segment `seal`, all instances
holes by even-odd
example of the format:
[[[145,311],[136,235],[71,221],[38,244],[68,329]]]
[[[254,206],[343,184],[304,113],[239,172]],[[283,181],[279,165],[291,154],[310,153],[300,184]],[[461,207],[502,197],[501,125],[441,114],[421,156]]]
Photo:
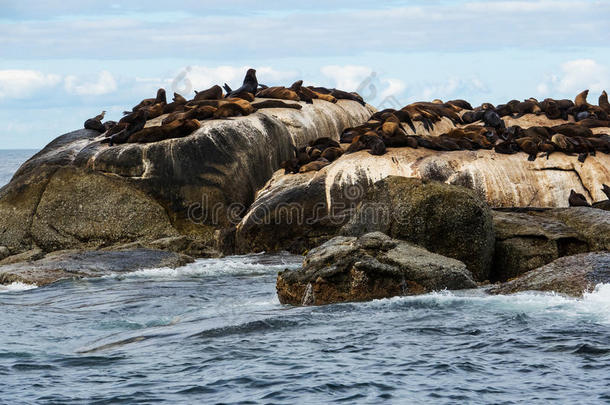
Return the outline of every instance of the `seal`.
[[[298,95],[295,91],[286,88],[282,86],[269,87],[269,88],[258,91],[256,96],[262,98],[268,98],[289,100],[294,101],[301,101]]]
[[[291,85],[289,89],[295,92],[298,96],[300,100],[305,102],[309,104],[313,104],[313,99],[317,98],[316,94],[312,91],[308,89],[303,87],[303,80],[298,80]]]
[[[172,102],[165,105],[163,111],[164,114],[171,113],[179,110],[183,110],[184,106],[187,102],[186,98],[185,98],[179,94],[174,92],[173,100]]]
[[[127,143],[149,143],[156,142],[168,139],[183,137],[189,135],[200,127],[202,125],[196,120],[192,119],[190,120],[176,120],[166,125],[147,127],[133,134],[128,138]]]
[[[610,104],[608,100],[608,96],[605,90],[604,90],[599,97],[598,103],[599,107],[603,109],[607,114],[610,114]]]
[[[192,108],[184,112],[177,112],[169,114],[164,120],[163,118],[162,125],[170,124],[169,123],[176,120],[185,120],[192,119],[203,120],[208,119],[213,117],[215,112],[217,108],[210,106],[201,106],[194,108]]]
[[[569,206],[572,207],[590,207],[590,205],[583,194],[577,193],[573,190],[571,190],[568,200]]]
[[[239,98],[245,100],[249,102],[253,102],[255,99],[255,98],[254,94],[247,92],[238,92],[240,93],[233,94],[232,97],[235,98]]]
[[[529,155],[528,157],[528,161],[534,161],[536,158],[539,151],[537,142],[534,138],[530,137],[523,137],[515,140],[521,150]]]
[[[150,106],[156,104],[163,104],[163,105],[167,104],[166,95],[165,89],[162,88],[158,89],[158,90],[155,98],[151,98],[142,100],[139,104],[132,108],[132,112],[135,112],[141,108],[144,107]]]
[[[235,102],[230,102],[221,105],[213,114],[213,117],[217,119],[220,118],[225,118],[239,116],[246,116],[250,113],[241,105]]]
[[[271,100],[266,100],[254,103],[251,104],[255,109],[276,108],[289,108],[298,110],[302,109],[302,105],[298,104],[290,103],[286,103],[280,100],[273,99]]]
[[[306,164],[300,167],[299,172],[300,173],[304,173],[312,171],[318,171],[327,166],[331,163],[325,159],[321,158],[318,160],[316,160]]]
[[[547,118],[553,120],[562,118],[562,113],[559,107],[559,105],[555,100],[547,98],[542,102],[540,104],[541,109],[544,113]]]
[[[248,69],[244,78],[243,83],[241,87],[237,89],[232,91],[228,91],[227,97],[234,97],[234,95],[239,93],[246,92],[256,94],[259,87],[255,69]],[[229,87],[225,84],[225,89]]]
[[[580,93],[576,96],[574,102],[574,106],[579,109],[583,107],[589,106],[588,105],[587,98],[589,91],[588,89]]]
[[[473,108],[471,104],[464,100],[460,99],[455,99],[457,100],[451,100],[447,102],[447,104],[454,105],[464,110],[473,110]]]
[[[207,100],[215,100],[223,98],[223,92],[221,86],[215,85],[203,91],[195,91],[196,95],[193,99],[194,101]]]

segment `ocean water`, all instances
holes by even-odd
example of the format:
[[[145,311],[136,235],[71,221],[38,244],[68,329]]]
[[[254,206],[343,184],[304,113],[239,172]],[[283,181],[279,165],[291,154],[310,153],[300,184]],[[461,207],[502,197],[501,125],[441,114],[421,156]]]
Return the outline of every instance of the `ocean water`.
[[[0,188],[9,182],[15,172],[23,163],[37,152],[37,150],[4,150],[0,149]]]
[[[179,269],[155,268],[95,279],[67,280],[43,288],[19,283],[0,287],[0,403],[13,404],[195,404],[407,404],[414,403],[469,404],[566,403],[591,404],[610,403],[610,285],[602,285],[580,300],[552,294],[524,293],[511,296],[487,296],[479,291],[441,292],[415,297],[400,297],[369,302],[298,308],[279,304],[274,288],[277,271],[300,266],[301,257],[286,254],[266,255],[262,254],[200,260]]]

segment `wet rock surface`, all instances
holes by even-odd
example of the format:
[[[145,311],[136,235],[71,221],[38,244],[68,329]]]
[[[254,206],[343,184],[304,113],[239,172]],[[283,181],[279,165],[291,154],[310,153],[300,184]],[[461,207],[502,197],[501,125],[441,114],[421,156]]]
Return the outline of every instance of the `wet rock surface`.
[[[494,294],[509,294],[526,291],[551,291],[577,297],[582,296],[583,292],[591,292],[598,283],[610,283],[610,252],[594,252],[563,257],[529,272],[511,281],[489,288],[488,292]]]
[[[146,249],[130,249],[132,250],[114,251],[62,251],[51,253],[39,259],[32,255],[32,260],[19,263],[0,265],[0,284],[9,284],[13,282],[18,282],[40,286],[46,285],[67,278],[97,277],[114,273],[122,273],[146,268],[167,267],[178,267],[191,263],[194,259],[188,256],[165,251]]]
[[[492,281],[506,281],[562,257],[581,253],[610,250],[610,212],[593,208],[579,207],[558,209],[532,210],[521,212],[510,212],[494,211],[493,216],[496,239],[493,267]]]
[[[338,302],[368,300],[403,295],[412,295],[445,289],[458,289],[475,288],[476,284],[466,266],[459,261],[436,254],[404,241],[397,240],[379,232],[374,232],[358,237],[338,236],[309,252],[304,260],[302,269],[282,272],[278,275],[276,288],[280,302],[295,305],[320,305]]]

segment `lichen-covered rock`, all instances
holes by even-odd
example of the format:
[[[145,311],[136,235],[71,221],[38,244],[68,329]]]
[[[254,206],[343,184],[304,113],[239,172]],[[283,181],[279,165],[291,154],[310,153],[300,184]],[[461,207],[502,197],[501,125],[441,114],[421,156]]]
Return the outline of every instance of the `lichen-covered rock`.
[[[10,250],[5,246],[0,246],[0,261],[9,256],[10,256]]]
[[[538,267],[545,265],[560,257],[593,251],[610,250],[610,212],[593,208],[581,207],[540,210],[529,210],[521,212],[512,212],[494,211],[493,215],[496,238],[494,259],[490,279],[494,281],[506,281]]]
[[[276,287],[280,302],[295,305],[319,305],[350,301],[361,301],[403,295],[411,295],[446,289],[460,289],[475,288],[476,284],[463,263],[431,252],[406,242],[393,239],[379,232],[374,232],[358,237],[339,236],[310,251],[303,262],[303,268],[299,270],[286,270],[278,275]]]
[[[465,263],[476,279],[480,281],[488,279],[494,246],[494,237],[491,212],[485,201],[479,198],[472,190],[435,181],[390,176],[376,183],[359,204],[351,219],[340,232],[345,235],[358,236],[371,231],[381,231],[395,238],[412,242],[433,252],[457,259]]]
[[[582,296],[583,292],[591,292],[598,283],[610,283],[610,253],[604,252],[579,254],[560,258],[546,265],[531,271],[511,281],[489,288],[488,292],[494,294],[509,294],[526,291],[551,291],[578,297]]]
[[[54,252],[36,260],[0,266],[0,284],[9,284],[15,282],[19,282],[41,286],[68,278],[97,277],[114,273],[128,272],[146,268],[167,267],[175,268],[185,265],[193,261],[191,257],[184,255],[163,251],[147,249],[134,249],[121,251],[76,251]]]
[[[292,156],[294,146],[301,146],[319,137],[328,136],[337,139],[344,128],[360,124],[370,116],[371,109],[351,100],[340,100],[335,104],[315,99],[313,104],[304,104],[301,110],[281,108],[264,109],[245,117],[202,121],[202,127],[189,136],[144,144],[124,144],[111,147],[101,143],[102,138],[98,132],[83,129],[60,136],[25,163],[16,173],[11,182],[0,190],[0,244],[17,253],[38,247],[48,252],[59,249],[95,247],[142,240],[146,241],[185,235],[212,245],[215,230],[229,228],[239,222],[257,192],[279,167],[280,162]],[[158,120],[147,125],[159,124]]]

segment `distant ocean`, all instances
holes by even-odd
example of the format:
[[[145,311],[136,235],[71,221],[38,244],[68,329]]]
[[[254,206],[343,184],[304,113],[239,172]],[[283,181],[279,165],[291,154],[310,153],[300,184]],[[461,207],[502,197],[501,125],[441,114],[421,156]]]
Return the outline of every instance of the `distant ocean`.
[[[27,160],[37,152],[37,150],[28,149],[24,150],[0,150],[0,187],[1,187],[8,183],[18,168]]]

